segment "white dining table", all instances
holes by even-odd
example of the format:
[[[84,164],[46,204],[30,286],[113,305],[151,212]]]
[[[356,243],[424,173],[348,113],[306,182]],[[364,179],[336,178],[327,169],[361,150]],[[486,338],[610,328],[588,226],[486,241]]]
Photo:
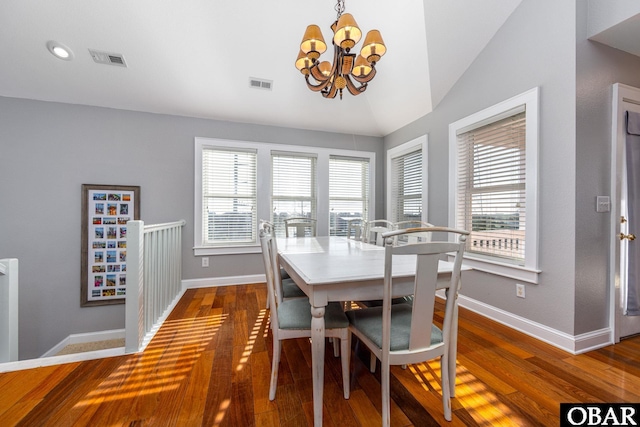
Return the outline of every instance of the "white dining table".
[[[325,334],[324,315],[326,305],[332,301],[352,301],[381,300],[383,296],[384,264],[385,260],[384,248],[344,237],[325,236],[321,237],[285,238],[277,239],[280,264],[308,297],[311,304],[312,324],[312,368],[314,419],[314,425],[318,427],[322,425],[322,416],[324,377]],[[394,257],[393,264],[394,298],[412,294],[416,265],[415,256]],[[439,273],[438,281],[443,289],[449,285],[453,263],[440,261],[438,269]],[[456,337],[452,337],[451,360],[456,361]],[[453,393],[455,382],[455,361],[449,374]],[[457,320],[453,330],[457,332]]]

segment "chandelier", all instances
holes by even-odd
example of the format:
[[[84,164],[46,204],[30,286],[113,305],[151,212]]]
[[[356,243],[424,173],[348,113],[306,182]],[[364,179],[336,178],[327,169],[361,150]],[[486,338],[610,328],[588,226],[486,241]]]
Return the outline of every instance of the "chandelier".
[[[309,25],[305,31],[295,66],[305,77],[308,88],[315,92],[320,92],[326,98],[334,98],[339,91],[341,100],[344,87],[353,95],[357,95],[365,91],[369,82],[373,79],[376,73],[375,65],[386,52],[386,48],[379,30],[372,30],[367,33],[359,56],[349,52],[360,41],[362,33],[351,13],[344,13],[344,0],[338,0],[335,8],[337,12],[337,19],[331,26],[333,33],[332,43],[334,47],[333,63],[326,61],[319,62],[320,55],[326,51],[327,47],[320,29],[317,25]]]

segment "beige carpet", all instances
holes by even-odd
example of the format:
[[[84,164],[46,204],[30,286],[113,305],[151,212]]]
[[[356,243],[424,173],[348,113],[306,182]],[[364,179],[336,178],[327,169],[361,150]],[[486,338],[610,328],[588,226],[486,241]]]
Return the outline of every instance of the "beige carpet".
[[[121,339],[115,339],[85,343],[71,344],[65,347],[59,352],[55,355],[61,355],[79,353],[107,349],[112,348],[125,347],[125,339],[123,338]]]

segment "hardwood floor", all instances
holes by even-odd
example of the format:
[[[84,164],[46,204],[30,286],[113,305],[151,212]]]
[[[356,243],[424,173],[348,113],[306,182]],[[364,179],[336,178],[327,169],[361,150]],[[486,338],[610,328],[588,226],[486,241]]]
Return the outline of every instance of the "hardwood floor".
[[[310,345],[307,339],[284,342],[276,400],[268,401],[271,351],[265,284],[189,290],[143,353],[0,374],[0,426],[312,426],[312,399]],[[456,398],[452,400],[453,420],[450,424],[443,419],[438,363],[427,363],[392,370],[392,426],[430,426],[559,425],[559,403],[564,402],[640,402],[640,336],[581,356],[574,356],[461,308]],[[326,426],[380,426],[380,376],[368,372],[368,353],[361,352],[354,343],[354,351],[363,358],[353,357],[350,400],[342,398],[340,364],[332,354],[332,345],[327,345],[325,376],[324,419]]]

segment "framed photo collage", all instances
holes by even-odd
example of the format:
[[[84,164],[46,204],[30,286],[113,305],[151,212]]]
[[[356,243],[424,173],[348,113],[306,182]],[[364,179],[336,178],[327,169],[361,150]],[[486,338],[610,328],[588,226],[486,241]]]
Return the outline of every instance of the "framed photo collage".
[[[82,274],[81,305],[85,306],[123,303],[126,293],[127,227],[127,221],[134,219],[139,219],[139,187],[127,186],[114,186],[90,185],[84,184],[83,189],[83,223]]]

